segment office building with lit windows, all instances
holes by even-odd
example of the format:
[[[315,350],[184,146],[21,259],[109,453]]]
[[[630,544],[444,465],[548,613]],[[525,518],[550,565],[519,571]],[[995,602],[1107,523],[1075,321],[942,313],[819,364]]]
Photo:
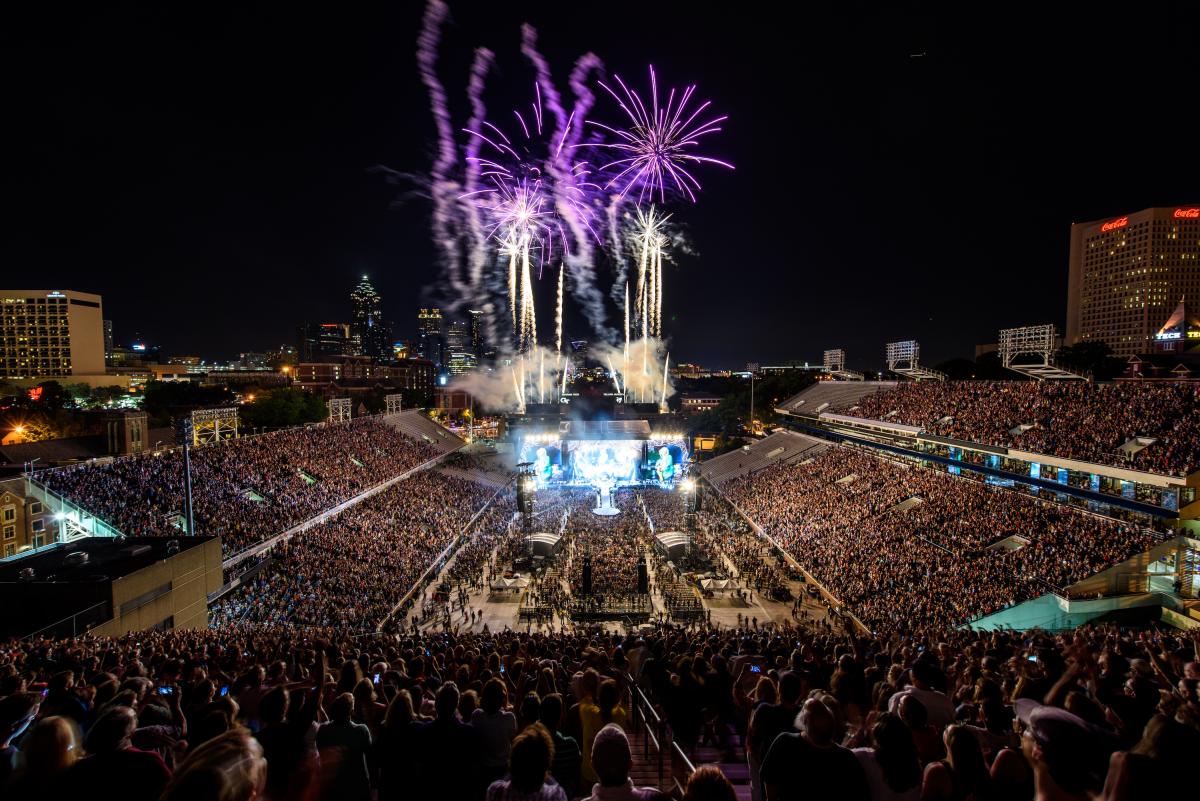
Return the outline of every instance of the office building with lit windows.
[[[1200,204],[1146,209],[1115,217],[1072,225],[1066,335],[1066,344],[1105,341],[1119,357],[1127,357],[1150,351],[1154,336],[1183,298],[1200,298]]]
[[[441,310],[437,308],[421,308],[418,315],[418,334],[416,350],[418,357],[431,361],[440,369],[444,363],[444,344],[445,336],[444,323]]]
[[[0,378],[15,380],[70,377],[81,380],[85,376],[101,377],[105,375],[105,342],[101,296],[77,291],[44,290],[0,290]]]

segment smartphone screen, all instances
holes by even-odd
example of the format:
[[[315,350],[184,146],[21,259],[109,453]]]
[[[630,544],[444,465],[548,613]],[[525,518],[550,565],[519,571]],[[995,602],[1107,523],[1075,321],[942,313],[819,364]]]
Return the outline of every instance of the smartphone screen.
[[[229,686],[227,685],[221,687],[219,693],[220,697],[227,697],[229,690]]]
[[[165,696],[173,695],[174,691],[172,687],[158,687],[157,690],[158,694]]]
[[[761,674],[761,666],[757,665],[750,665],[750,673]]]

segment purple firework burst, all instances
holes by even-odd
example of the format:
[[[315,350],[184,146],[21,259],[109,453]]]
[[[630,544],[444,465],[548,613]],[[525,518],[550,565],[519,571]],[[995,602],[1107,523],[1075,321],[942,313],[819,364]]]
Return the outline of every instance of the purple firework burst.
[[[584,145],[616,150],[619,157],[598,168],[604,174],[617,170],[604,189],[617,188],[619,196],[626,197],[636,190],[640,202],[648,195],[652,201],[657,193],[659,202],[665,202],[668,191],[685,195],[694,203],[701,185],[687,167],[709,162],[733,170],[731,163],[694,152],[702,137],[721,131],[720,125],[727,116],[704,117],[712,102],[706,101],[688,111],[697,86],[691,85],[678,94],[675,88],[670,89],[665,104],[660,104],[655,71],[652,65],[649,69],[651,86],[651,101],[649,106],[614,73],[614,79],[622,91],[623,96],[601,81],[599,85],[613,97],[632,122],[630,129],[616,128],[590,119],[586,122],[617,137],[617,141]]]
[[[475,128],[463,128],[464,132],[485,146],[485,153],[465,157],[485,187],[460,195],[459,199],[470,203],[482,212],[490,228],[487,235],[505,244],[515,235],[528,234],[543,266],[552,258],[556,238],[563,253],[568,251],[571,222],[598,242],[600,238],[594,227],[597,216],[595,199],[603,190],[589,178],[590,169],[585,161],[570,162],[567,157],[573,149],[572,127],[575,122],[574,112],[566,119],[561,131],[546,131],[541,88],[534,83],[535,100],[528,117],[519,110],[512,110],[522,132],[510,138],[500,127],[484,120]]]

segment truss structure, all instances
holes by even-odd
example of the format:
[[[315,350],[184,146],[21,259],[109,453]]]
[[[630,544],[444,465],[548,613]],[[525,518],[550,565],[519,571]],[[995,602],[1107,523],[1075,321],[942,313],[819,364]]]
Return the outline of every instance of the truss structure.
[[[845,351],[841,349],[824,350],[824,368],[827,373],[836,378],[844,380],[850,380],[861,381],[865,377],[860,373],[847,369],[845,365]]]
[[[385,396],[385,414],[391,415],[400,413],[403,409],[403,394],[390,394]]]
[[[198,446],[215,442],[236,438],[238,430],[238,409],[234,407],[193,410],[190,417],[190,437],[192,446]]]
[[[999,353],[1002,365],[1007,369],[1041,380],[1086,380],[1085,376],[1067,370],[1054,364],[1054,359],[1057,348],[1057,334],[1054,324],[1002,329],[999,333]]]
[[[352,403],[350,398],[330,398],[327,402],[329,413],[329,422],[337,422],[348,421],[352,419]]]
[[[931,368],[922,367],[919,362],[919,342],[915,340],[887,343],[885,350],[887,369],[892,372],[916,380],[945,380],[945,374]]]

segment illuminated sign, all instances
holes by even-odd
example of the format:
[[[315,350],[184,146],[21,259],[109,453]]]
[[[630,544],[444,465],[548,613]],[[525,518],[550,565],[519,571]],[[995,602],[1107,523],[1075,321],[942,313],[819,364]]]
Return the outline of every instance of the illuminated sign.
[[[146,351],[146,344],[136,343],[131,346],[132,350],[139,351]]]
[[[1200,331],[1187,331],[1187,338],[1200,338]]]
[[[1173,215],[1176,218],[1200,218],[1200,208],[1176,208]]]
[[[1101,226],[1101,232],[1106,232],[1124,227],[1128,225],[1128,217],[1124,217],[1105,223]]]
[[[1156,339],[1161,340],[1175,340],[1181,338],[1181,334],[1178,332],[1170,332],[1164,333],[1156,334]]]

